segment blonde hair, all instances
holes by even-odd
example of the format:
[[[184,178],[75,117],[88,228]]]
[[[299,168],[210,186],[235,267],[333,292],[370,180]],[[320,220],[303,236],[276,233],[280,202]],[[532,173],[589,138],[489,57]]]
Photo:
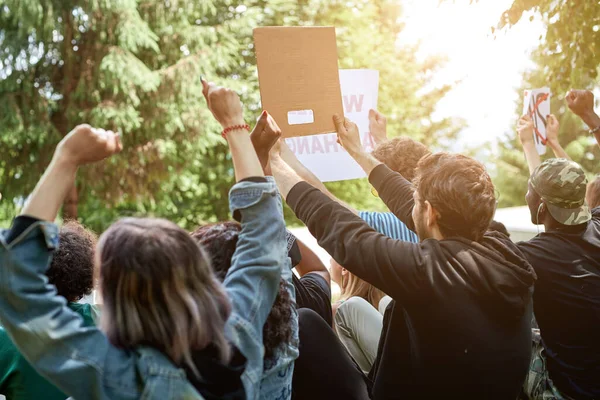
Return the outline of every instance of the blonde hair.
[[[377,309],[380,301],[386,294],[382,291],[353,274],[348,272],[347,276],[347,280],[344,279],[344,275],[342,275],[341,295],[340,300],[344,301],[356,296],[361,297],[367,301]]]
[[[115,223],[101,236],[98,247],[98,257],[101,289],[104,305],[100,326],[114,345],[123,348],[134,348],[138,346],[149,346],[162,351],[178,366],[186,365],[198,376],[197,370],[192,360],[192,353],[211,344],[217,349],[221,361],[227,363],[231,356],[231,348],[224,335],[225,323],[231,311],[230,302],[222,286],[216,279],[205,251],[182,229],[173,223],[160,219],[125,218]]]

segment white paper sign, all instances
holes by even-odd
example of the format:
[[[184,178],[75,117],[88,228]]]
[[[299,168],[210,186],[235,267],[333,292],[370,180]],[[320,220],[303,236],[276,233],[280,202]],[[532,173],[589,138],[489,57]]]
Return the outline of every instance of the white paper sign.
[[[347,180],[365,177],[365,173],[362,169],[337,142],[337,133],[332,133],[300,137],[295,137],[286,139],[287,144],[299,160],[323,182]],[[358,125],[362,143],[366,150],[370,152],[375,146],[369,131],[369,122],[368,117],[369,109],[377,109],[379,72],[375,70],[339,70],[344,112],[345,116]]]
[[[543,155],[546,151],[546,129],[547,117],[550,113],[550,99],[551,95],[549,87],[539,88],[540,89],[525,90],[524,95],[524,103],[522,115],[528,114],[532,117],[534,128],[533,136],[538,154]]]

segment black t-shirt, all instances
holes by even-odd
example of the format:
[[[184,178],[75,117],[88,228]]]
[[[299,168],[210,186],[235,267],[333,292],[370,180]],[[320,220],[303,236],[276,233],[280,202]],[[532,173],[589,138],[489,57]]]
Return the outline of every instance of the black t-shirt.
[[[538,277],[534,292],[534,311],[541,333],[547,359],[547,366],[551,380],[561,392],[578,399],[600,399],[600,208],[592,210],[593,219],[585,224],[542,233],[527,242],[520,242],[518,246],[534,268]]]
[[[308,308],[314,311],[318,314],[331,326],[332,322],[331,291],[325,279],[321,276],[315,273],[308,273],[300,278],[293,276],[293,282],[296,292],[296,298],[297,308]]]
[[[296,294],[296,300],[297,308],[308,308],[314,311],[319,315],[331,326],[332,322],[331,291],[330,287],[325,279],[317,273],[308,273],[299,278],[293,273],[293,283]],[[287,231],[288,255],[292,261],[292,268],[300,263],[301,259],[301,253],[295,237],[291,232]]]

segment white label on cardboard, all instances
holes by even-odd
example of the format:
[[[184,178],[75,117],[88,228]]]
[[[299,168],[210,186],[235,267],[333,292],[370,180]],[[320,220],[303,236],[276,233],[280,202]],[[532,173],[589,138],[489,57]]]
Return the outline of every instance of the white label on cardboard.
[[[550,113],[550,100],[551,94],[549,88],[545,87],[543,88],[527,90],[524,93],[523,115],[530,115],[533,121],[534,129],[533,134],[537,152],[541,155],[546,152],[546,147],[544,143],[546,136],[546,129],[547,117]]]
[[[288,125],[294,125],[307,124],[314,123],[314,114],[312,110],[301,110],[297,111],[291,111],[287,113],[288,121]]]
[[[317,135],[288,138],[286,142],[297,158],[323,182],[347,180],[361,178],[366,176],[363,170],[337,142],[337,133],[328,133]],[[339,73],[345,116],[358,125],[362,143],[366,150],[370,152],[374,149],[374,143],[369,132],[369,109],[377,109],[379,72],[375,70],[340,70]]]

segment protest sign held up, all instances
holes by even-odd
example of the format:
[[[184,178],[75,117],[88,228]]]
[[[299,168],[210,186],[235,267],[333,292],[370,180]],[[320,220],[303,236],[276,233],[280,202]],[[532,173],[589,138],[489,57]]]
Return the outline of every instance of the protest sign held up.
[[[337,142],[337,136],[334,132],[310,136],[286,138],[286,142],[298,159],[322,181],[336,181],[353,179],[365,177],[365,173],[359,166]],[[369,130],[369,122],[368,118],[369,110],[377,108],[379,72],[374,70],[340,70],[339,73],[345,116],[358,125],[363,145],[368,151],[372,151],[374,146]]]
[[[524,93],[523,115],[527,114],[532,118],[534,126],[534,139],[538,153],[541,155],[546,153],[546,131],[547,117],[550,113],[550,89],[546,87],[537,89],[527,90]]]

